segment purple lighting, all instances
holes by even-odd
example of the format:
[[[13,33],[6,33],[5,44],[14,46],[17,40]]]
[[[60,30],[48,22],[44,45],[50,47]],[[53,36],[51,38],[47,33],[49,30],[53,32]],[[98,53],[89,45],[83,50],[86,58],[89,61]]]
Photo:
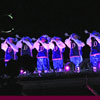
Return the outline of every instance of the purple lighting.
[[[66,65],[68,66],[65,66],[65,69],[67,72],[70,71],[70,66]]]
[[[24,72],[24,70],[20,70],[20,74],[23,74]]]
[[[93,67],[93,71],[96,72],[97,72],[97,68],[95,67]]]
[[[98,64],[98,69],[100,72],[100,61]]]
[[[26,71],[25,70],[23,74],[26,75]]]

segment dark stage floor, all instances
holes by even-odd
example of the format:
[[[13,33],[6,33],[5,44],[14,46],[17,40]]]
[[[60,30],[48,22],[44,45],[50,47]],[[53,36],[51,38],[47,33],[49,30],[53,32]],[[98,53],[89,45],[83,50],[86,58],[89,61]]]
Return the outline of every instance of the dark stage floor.
[[[68,96],[93,96],[100,95],[100,72],[95,73],[91,72],[72,73],[72,72],[67,73],[65,72],[56,73],[52,72],[53,73],[44,74],[43,73],[41,77],[38,76],[38,74],[34,74],[26,76],[21,76],[17,77],[17,83],[11,85],[7,87],[5,84],[3,88],[1,87],[0,95],[24,95],[28,96],[43,95],[50,95],[48,96],[54,95],[61,96],[59,95]],[[8,79],[0,79],[3,80],[10,80]],[[13,91],[13,93],[11,92]],[[12,88],[12,91],[11,90]]]

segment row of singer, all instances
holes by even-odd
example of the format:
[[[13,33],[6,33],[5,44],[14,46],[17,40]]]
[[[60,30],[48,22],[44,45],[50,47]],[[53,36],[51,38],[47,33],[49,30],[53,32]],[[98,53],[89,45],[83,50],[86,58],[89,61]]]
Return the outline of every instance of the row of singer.
[[[41,73],[43,70],[46,74],[50,69],[49,62],[49,51],[51,48],[52,52],[52,56],[53,66],[54,70],[61,72],[63,68],[63,52],[65,52],[66,45],[69,49],[70,47],[70,53],[69,55],[70,61],[74,63],[75,65],[75,70],[76,72],[80,72],[80,68],[79,64],[83,61],[82,54],[82,49],[85,45],[85,43],[80,40],[80,36],[75,33],[73,33],[64,41],[66,42],[62,42],[61,38],[56,36],[52,37],[52,38],[47,35],[43,35],[39,38],[38,39],[32,38],[31,40],[31,38],[27,36],[22,38],[18,38],[20,37],[18,36],[17,35],[18,39],[17,41],[15,38],[9,37],[5,39],[3,43],[1,43],[1,49],[5,51],[5,58],[4,56],[5,62],[5,66],[7,66],[7,61],[8,63],[11,59],[16,60],[18,59],[17,53],[20,52],[20,57],[21,56],[26,55],[30,55],[28,56],[34,57],[33,53],[32,55],[32,50],[35,49],[36,49],[38,53],[37,54],[37,69],[38,73]],[[89,37],[86,41],[87,45],[91,46],[90,47],[90,60],[91,66],[94,72],[97,70],[97,65],[100,60],[100,33],[95,31],[91,32],[93,33],[89,33]],[[20,47],[20,51],[19,50]]]

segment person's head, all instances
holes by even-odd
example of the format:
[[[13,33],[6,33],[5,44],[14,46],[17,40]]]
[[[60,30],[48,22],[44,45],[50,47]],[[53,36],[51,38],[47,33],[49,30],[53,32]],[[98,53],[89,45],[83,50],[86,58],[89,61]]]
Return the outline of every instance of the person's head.
[[[13,43],[13,38],[8,38],[8,41],[11,43]]]
[[[95,31],[93,31],[92,34],[96,36],[100,36],[99,32]]]
[[[40,37],[40,40],[44,43],[45,43],[47,39],[45,38],[47,37]]]
[[[60,41],[60,38],[56,38],[56,41]]]
[[[54,40],[59,41],[62,39],[59,37],[54,37],[53,36]]]
[[[25,39],[25,41],[30,41],[27,39]]]
[[[26,41],[32,42],[31,41],[33,40],[29,37],[27,36],[22,38]]]
[[[72,36],[74,39],[79,39],[80,38],[77,34],[73,33]]]
[[[9,39],[9,42],[12,43],[13,43],[13,39]]]
[[[47,41],[45,40],[47,39],[43,38],[41,40],[43,43]]]
[[[76,39],[80,38],[76,35],[73,37]]]

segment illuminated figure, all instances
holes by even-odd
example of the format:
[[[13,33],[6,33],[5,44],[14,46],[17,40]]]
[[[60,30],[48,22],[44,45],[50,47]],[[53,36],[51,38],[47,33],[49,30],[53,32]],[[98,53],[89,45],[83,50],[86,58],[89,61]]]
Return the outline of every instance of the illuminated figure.
[[[82,54],[82,47],[86,46],[85,45],[84,43],[79,40],[79,36],[77,34],[73,33],[69,38],[65,40],[65,44],[70,48],[70,56],[69,54],[70,58],[70,61],[74,63],[75,65],[75,70],[76,72],[80,72],[80,69],[79,64],[83,61]]]
[[[33,57],[32,53],[32,49],[34,49],[33,46],[34,48],[32,41],[32,39],[30,37],[26,36],[27,37],[23,37],[22,39],[17,42],[16,46],[19,48],[20,48],[21,52],[20,50],[20,56],[24,55],[28,55],[32,57]]]
[[[34,49],[35,47],[38,52],[37,57],[37,68],[39,75],[43,70],[45,74],[46,73],[49,71],[49,66],[48,68],[49,64],[48,66],[49,62],[48,63],[49,59],[48,61],[49,52],[48,54],[49,48],[49,44],[47,42],[47,37],[44,36],[44,35],[40,37],[34,44]]]
[[[51,43],[50,41],[49,46],[52,50],[52,54],[53,66],[55,71],[61,72],[63,68],[63,53],[65,49],[65,44],[62,42],[60,37],[54,37],[51,39]]]
[[[100,60],[100,36],[99,32],[93,31],[94,32],[90,33],[90,35],[88,39],[87,40],[87,45],[89,45],[91,50],[90,53],[90,62],[92,65],[93,71],[96,72],[97,70],[98,63]]]
[[[7,66],[7,62],[11,60],[12,59],[13,60],[17,60],[17,56],[16,53],[18,52],[18,48],[17,47],[14,43],[14,41],[15,39],[11,37],[8,37],[1,45],[1,50],[2,48],[5,52],[5,66]]]

